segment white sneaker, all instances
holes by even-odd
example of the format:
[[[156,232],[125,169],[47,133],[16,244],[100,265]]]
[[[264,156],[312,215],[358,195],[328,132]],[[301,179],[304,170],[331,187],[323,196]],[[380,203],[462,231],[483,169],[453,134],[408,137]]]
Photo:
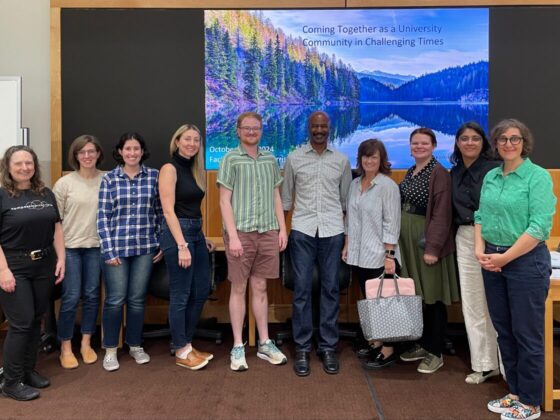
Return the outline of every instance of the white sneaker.
[[[234,346],[230,353],[230,362],[231,360],[230,366],[231,370],[239,372],[248,370],[248,366],[245,358],[244,345]]]
[[[496,370],[489,371],[485,374],[482,372],[474,372],[470,374],[465,378],[465,382],[468,384],[480,384],[484,382],[488,379],[492,377],[497,376],[500,374],[499,369],[494,369]]]
[[[103,368],[107,371],[113,371],[118,370],[120,366],[117,357],[116,353],[106,353],[103,360]]]
[[[146,353],[142,347],[130,347],[129,352],[130,356],[134,358],[137,364],[145,364],[149,362],[150,362],[150,356]]]

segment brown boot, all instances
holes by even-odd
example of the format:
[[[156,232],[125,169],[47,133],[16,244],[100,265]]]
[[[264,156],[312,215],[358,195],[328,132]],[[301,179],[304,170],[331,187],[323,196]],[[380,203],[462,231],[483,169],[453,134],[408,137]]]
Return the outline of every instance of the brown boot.
[[[193,351],[188,353],[186,358],[184,359],[176,357],[176,365],[192,370],[197,370],[202,368],[208,364],[208,360],[196,356]]]
[[[200,351],[192,347],[192,353],[199,358],[205,359],[205,360],[209,361],[213,359],[213,354],[206,352]]]

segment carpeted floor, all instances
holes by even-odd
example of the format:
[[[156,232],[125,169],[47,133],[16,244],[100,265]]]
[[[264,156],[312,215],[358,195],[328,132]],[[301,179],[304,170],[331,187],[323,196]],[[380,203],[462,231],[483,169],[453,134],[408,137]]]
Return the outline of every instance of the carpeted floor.
[[[219,345],[203,340],[194,341],[197,348],[215,353],[215,359],[203,370],[195,372],[175,366],[168,350],[168,339],[146,339],[145,348],[153,358],[148,365],[137,366],[124,350],[119,353],[120,370],[109,373],[102,369],[101,360],[91,366],[82,365],[73,371],[65,371],[58,365],[58,353],[40,354],[38,370],[52,380],[52,386],[42,391],[42,396],[37,400],[23,403],[0,397],[0,419],[38,419],[45,420],[112,419],[285,420],[291,419],[298,420],[395,420],[500,419],[497,415],[488,412],[485,407],[486,401],[505,394],[506,388],[500,377],[481,385],[466,385],[463,380],[469,369],[467,344],[464,336],[453,337],[457,356],[444,356],[445,366],[435,374],[427,375],[416,373],[416,362],[408,364],[400,362],[383,371],[367,371],[362,368],[354,353],[350,342],[340,341],[341,372],[337,375],[324,374],[320,360],[312,354],[312,374],[305,378],[296,377],[292,372],[291,359],[286,366],[273,366],[256,357],[256,350],[252,348],[247,350],[248,372],[234,373],[229,368],[229,353],[231,338],[227,335],[225,342]],[[542,419],[560,419],[560,404],[556,404],[557,413],[543,413]],[[293,355],[293,345],[288,342],[282,347],[290,359]],[[560,347],[557,345],[557,372],[560,362]],[[3,332],[0,336],[0,346],[5,336]]]

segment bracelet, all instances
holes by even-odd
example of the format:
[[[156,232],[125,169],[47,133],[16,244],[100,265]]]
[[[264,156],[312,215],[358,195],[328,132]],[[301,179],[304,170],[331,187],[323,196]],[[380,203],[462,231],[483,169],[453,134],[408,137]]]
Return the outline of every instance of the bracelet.
[[[393,259],[396,253],[394,249],[388,250],[390,249],[386,249],[385,251],[385,255],[389,257],[393,257]]]
[[[188,243],[186,242],[183,244],[178,244],[177,246],[179,250],[184,250],[188,249]]]

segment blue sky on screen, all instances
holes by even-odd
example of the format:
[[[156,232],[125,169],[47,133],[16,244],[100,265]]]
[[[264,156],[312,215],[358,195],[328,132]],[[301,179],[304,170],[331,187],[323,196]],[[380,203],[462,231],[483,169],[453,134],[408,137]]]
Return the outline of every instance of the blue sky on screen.
[[[387,9],[373,10],[369,9],[349,10],[264,10],[259,12],[277,28],[281,29],[285,34],[306,39],[310,42],[323,41],[332,42],[337,40],[346,42],[343,46],[315,45],[320,53],[333,54],[347,64],[351,64],[355,71],[379,70],[383,72],[418,76],[445,68],[488,59],[488,8],[458,8],[454,9]],[[415,42],[414,49],[405,43],[401,47],[385,45],[367,45],[367,38],[376,40],[387,39]],[[432,40],[442,39],[444,44],[439,46],[431,43],[422,46],[419,38],[426,38]],[[351,28],[376,28],[373,32],[350,33]],[[428,32],[419,32],[419,28],[432,29]],[[362,46],[356,45],[357,38],[363,42]],[[382,28],[389,28],[389,32],[381,32]]]

